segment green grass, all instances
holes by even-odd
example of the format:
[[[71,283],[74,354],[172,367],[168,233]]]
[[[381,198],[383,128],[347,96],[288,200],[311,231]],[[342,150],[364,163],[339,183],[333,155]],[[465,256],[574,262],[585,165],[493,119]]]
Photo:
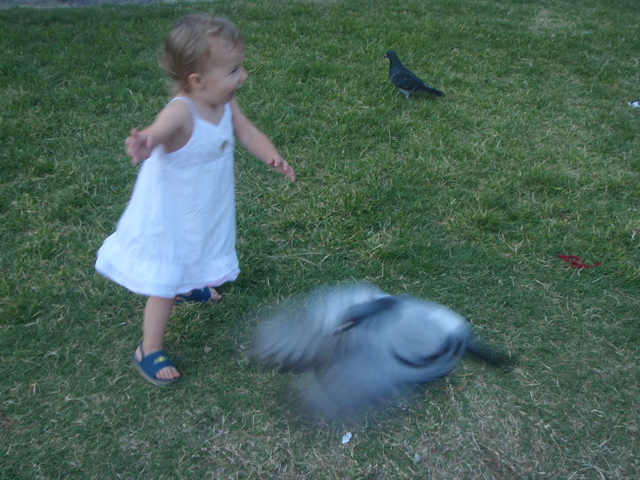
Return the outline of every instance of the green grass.
[[[0,466],[3,478],[148,478],[469,478],[631,479],[640,477],[639,445],[640,112],[626,103],[640,97],[638,4],[633,2],[490,1],[254,1],[119,7],[0,10]],[[247,115],[272,138],[296,170],[299,182],[290,184],[239,149],[236,156],[239,280],[221,288],[225,300],[213,305],[176,308],[165,346],[184,376],[176,385],[163,389],[146,384],[127,363],[139,337],[143,299],[98,276],[92,268],[96,252],[123,212],[137,172],[124,155],[123,142],[130,128],[148,125],[167,100],[164,77],[157,63],[163,38],[181,14],[194,11],[216,12],[232,19],[245,31],[249,78],[237,99]],[[257,312],[316,286],[351,278],[368,280],[387,291],[436,300],[468,316],[481,334],[519,354],[520,364],[506,372],[466,360],[452,375],[380,409],[337,423],[323,423],[295,412],[296,379],[259,369],[248,361],[247,347]],[[442,99],[413,97],[408,101],[388,82],[384,52],[391,48],[424,80],[448,94]],[[597,268],[578,271],[556,257],[560,254],[577,255]],[[348,430],[355,436],[345,447],[339,440]]]

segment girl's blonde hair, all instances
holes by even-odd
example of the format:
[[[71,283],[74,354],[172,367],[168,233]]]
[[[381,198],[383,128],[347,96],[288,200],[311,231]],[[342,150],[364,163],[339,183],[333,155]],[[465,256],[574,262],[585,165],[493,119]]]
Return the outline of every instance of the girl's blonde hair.
[[[225,18],[212,16],[205,14],[191,14],[182,17],[166,39],[164,52],[161,64],[173,82],[174,93],[181,91],[189,92],[190,88],[188,80],[189,76],[194,73],[201,73],[210,54],[210,38],[216,38],[227,41],[230,45],[230,49],[239,48],[244,51],[245,45],[241,32],[234,24]]]

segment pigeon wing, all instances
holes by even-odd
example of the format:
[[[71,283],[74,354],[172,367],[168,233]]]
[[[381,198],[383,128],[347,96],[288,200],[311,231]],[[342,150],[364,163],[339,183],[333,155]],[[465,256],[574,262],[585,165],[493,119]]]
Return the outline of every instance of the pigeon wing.
[[[254,337],[252,348],[252,356],[259,361],[264,362],[267,366],[279,365],[282,372],[291,371],[298,373],[305,371],[314,365],[324,364],[330,356],[331,348],[333,339],[331,335],[322,334],[322,326],[313,324],[306,314],[305,308],[300,311],[291,315],[275,317],[265,323]]]
[[[418,77],[406,68],[401,68],[390,74],[390,79],[393,84],[401,90],[409,92],[424,92],[439,96],[445,95],[444,93],[427,85]]]
[[[295,301],[292,305],[266,321],[253,337],[252,356],[268,365],[280,365],[282,372],[290,371],[298,374],[309,369],[321,367],[331,360],[342,330],[351,326],[357,318],[368,312],[362,310],[362,305],[388,295],[368,285],[354,285],[356,286],[326,288],[317,290],[305,299]]]

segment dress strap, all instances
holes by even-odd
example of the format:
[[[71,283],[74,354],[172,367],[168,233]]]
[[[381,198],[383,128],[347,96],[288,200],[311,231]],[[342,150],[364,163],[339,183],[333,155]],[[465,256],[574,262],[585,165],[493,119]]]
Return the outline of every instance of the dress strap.
[[[188,97],[180,96],[181,97],[176,97],[171,100],[168,104],[169,105],[175,101],[180,100],[187,105],[194,119],[194,120],[199,118],[195,105],[193,103]]]

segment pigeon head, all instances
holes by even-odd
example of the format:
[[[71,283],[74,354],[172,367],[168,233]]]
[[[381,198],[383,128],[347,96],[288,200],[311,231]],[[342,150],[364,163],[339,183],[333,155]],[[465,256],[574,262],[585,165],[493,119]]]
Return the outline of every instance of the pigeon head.
[[[390,68],[392,69],[395,67],[399,67],[402,65],[398,58],[396,52],[392,50],[388,50],[383,57],[389,59],[390,63]]]

